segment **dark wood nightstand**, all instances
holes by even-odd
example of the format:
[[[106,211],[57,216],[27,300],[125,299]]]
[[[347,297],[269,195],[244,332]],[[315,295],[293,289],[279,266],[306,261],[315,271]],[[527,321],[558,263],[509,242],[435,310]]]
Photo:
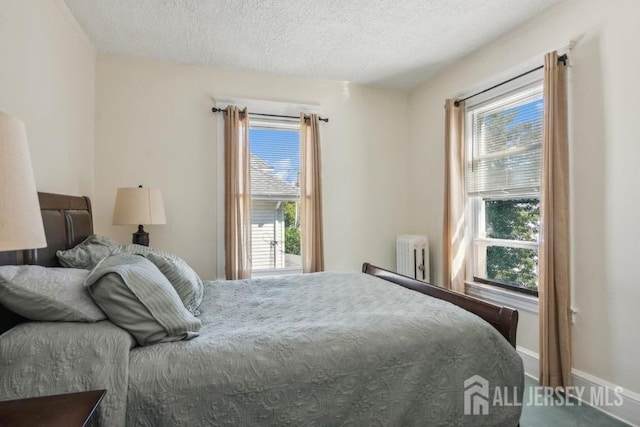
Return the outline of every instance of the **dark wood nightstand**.
[[[55,395],[31,398],[0,402],[0,426],[13,427],[31,426],[54,427],[81,427],[86,425],[91,418],[106,393],[105,389],[92,391]]]

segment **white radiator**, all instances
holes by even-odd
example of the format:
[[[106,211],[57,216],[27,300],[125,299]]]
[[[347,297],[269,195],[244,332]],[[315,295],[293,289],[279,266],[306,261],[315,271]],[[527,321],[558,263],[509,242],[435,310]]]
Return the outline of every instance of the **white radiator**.
[[[399,235],[397,238],[396,250],[397,256],[397,272],[404,275],[428,282],[430,281],[429,255],[428,238],[424,235]]]

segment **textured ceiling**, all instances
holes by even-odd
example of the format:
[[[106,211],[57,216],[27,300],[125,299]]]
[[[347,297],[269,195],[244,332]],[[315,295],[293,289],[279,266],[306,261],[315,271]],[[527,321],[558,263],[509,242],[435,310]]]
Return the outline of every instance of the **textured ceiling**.
[[[303,76],[400,88],[412,88],[445,64],[474,50],[562,0],[101,0],[64,0],[99,51],[105,53],[210,65],[217,67]]]

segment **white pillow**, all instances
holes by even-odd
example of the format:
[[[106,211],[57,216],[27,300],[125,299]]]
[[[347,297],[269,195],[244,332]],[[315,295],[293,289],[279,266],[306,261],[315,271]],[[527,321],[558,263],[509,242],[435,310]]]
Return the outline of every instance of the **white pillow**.
[[[32,320],[45,321],[65,321],[94,322],[107,319],[105,315],[93,301],[83,283],[90,271],[86,270],[65,268],[49,268],[31,265],[21,266],[0,266],[0,303],[15,313]]]

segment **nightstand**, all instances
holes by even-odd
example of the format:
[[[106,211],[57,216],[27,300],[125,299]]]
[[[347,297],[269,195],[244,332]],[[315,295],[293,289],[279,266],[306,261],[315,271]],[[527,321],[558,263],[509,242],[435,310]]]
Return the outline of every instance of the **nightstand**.
[[[0,426],[13,427],[31,426],[52,427],[82,427],[88,423],[107,391],[105,390],[90,391],[30,398],[0,402]]]

